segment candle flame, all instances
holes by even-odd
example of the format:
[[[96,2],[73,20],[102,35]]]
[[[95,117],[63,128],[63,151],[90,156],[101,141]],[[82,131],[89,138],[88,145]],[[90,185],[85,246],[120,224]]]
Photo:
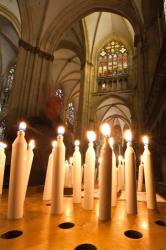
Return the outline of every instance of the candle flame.
[[[75,140],[75,146],[79,146],[80,145],[80,141],[79,140]]]
[[[8,145],[2,142],[0,142],[0,147],[3,149],[5,149],[7,146]]]
[[[58,127],[58,135],[63,135],[65,131],[65,128],[63,126],[59,126],[61,127]]]
[[[140,158],[141,163],[145,162],[144,161],[144,155],[141,155]]]
[[[35,147],[35,142],[32,138],[32,140],[30,140],[29,144],[29,148],[30,146],[33,150]]]
[[[101,125],[101,131],[103,135],[109,137],[111,133],[110,127],[108,123],[105,123]]]
[[[52,147],[54,148],[56,146],[57,142],[55,139],[53,142],[52,140]]]
[[[19,127],[19,131],[25,131],[26,129],[26,123],[22,121],[21,123],[20,121]]]
[[[124,135],[125,139],[127,142],[131,142],[132,140],[132,135],[131,130],[127,129],[129,130],[126,130]]]
[[[73,157],[70,157],[69,159],[69,163],[72,164],[73,162]]]
[[[109,143],[112,148],[114,144],[114,138],[112,137],[110,138],[109,139]]]
[[[88,131],[87,133],[87,137],[89,142],[92,142],[96,140],[96,135],[94,131]]]
[[[143,140],[144,145],[148,145],[149,144],[149,140],[148,136],[143,136],[142,140]]]

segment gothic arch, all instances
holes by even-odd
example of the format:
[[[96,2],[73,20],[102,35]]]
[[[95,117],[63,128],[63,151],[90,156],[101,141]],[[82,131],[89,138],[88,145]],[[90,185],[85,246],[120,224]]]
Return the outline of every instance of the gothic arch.
[[[41,47],[45,50],[50,51],[51,54],[54,51],[58,44],[64,32],[75,22],[92,13],[96,11],[101,11],[112,12],[116,14],[118,14],[125,17],[132,25],[135,32],[135,34],[140,36],[142,27],[142,24],[140,19],[137,14],[138,13],[133,13],[133,6],[129,6],[125,1],[126,0],[121,0],[121,4],[117,1],[110,2],[106,0],[101,0],[97,1],[91,0],[83,1],[85,0],[82,0],[78,1],[74,1],[64,9],[58,15],[52,22],[46,31],[41,42]],[[74,16],[73,14],[74,11]]]

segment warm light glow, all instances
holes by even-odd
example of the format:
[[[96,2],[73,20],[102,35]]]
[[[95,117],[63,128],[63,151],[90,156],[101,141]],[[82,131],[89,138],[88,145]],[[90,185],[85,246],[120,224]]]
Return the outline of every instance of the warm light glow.
[[[123,160],[123,159],[122,155],[119,155],[118,158],[119,162],[122,162]]]
[[[3,149],[5,149],[7,146],[8,145],[2,142],[0,142],[0,147]]]
[[[32,140],[30,140],[29,144],[29,148],[30,146],[33,150],[35,147],[35,142],[32,138]]]
[[[101,125],[101,131],[103,135],[109,137],[111,132],[110,127],[108,123],[105,123]]]
[[[58,135],[63,135],[65,131],[65,128],[63,126],[59,126],[61,127],[58,127]]]
[[[144,156],[142,154],[140,158],[141,162],[142,164],[144,161]]]
[[[101,157],[98,158],[98,163],[100,164],[102,160],[101,161]]]
[[[75,146],[79,146],[80,145],[80,141],[79,140],[75,140]]]
[[[72,164],[73,164],[73,157],[70,157],[69,159],[69,163]]]
[[[53,142],[52,140],[52,147],[54,148],[56,146],[57,142],[55,139]]]
[[[143,140],[144,145],[148,145],[149,144],[149,140],[148,136],[143,136],[142,140]]]
[[[125,139],[127,142],[131,142],[132,140],[132,135],[131,130],[126,130],[124,135]]]
[[[87,133],[87,137],[89,142],[92,142],[96,140],[96,135],[94,131],[88,131]]]
[[[26,129],[26,123],[24,122],[20,122],[19,127],[19,131],[25,131]]]
[[[149,226],[147,222],[146,221],[142,221],[141,223],[140,221],[140,227],[145,230],[147,230]]]
[[[114,144],[114,140],[112,136],[110,139],[109,137],[109,143],[112,148]]]

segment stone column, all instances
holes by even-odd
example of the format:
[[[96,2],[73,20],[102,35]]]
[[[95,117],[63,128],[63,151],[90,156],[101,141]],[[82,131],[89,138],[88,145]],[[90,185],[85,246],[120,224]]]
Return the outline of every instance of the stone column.
[[[11,94],[9,102],[8,119],[8,126],[9,126],[18,119],[22,119],[32,117],[39,116],[44,102],[49,95],[50,86],[51,80],[49,76],[49,67],[53,60],[53,56],[45,52],[41,51],[38,47],[34,47],[22,40],[20,40],[20,45],[19,52],[17,60],[16,73],[15,83]]]

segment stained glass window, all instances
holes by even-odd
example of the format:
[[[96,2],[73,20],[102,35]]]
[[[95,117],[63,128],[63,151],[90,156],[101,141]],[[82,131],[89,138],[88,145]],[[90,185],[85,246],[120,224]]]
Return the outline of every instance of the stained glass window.
[[[121,43],[117,41],[114,40],[110,42],[107,45],[102,48],[98,55],[98,59],[97,57],[98,63],[97,62],[98,67],[98,77],[109,77],[119,75],[124,73],[128,73],[128,52],[125,46]]]
[[[5,120],[2,120],[0,124],[0,140],[1,142],[4,138],[5,131],[6,127],[6,124]]]
[[[16,65],[12,65],[9,69],[7,81],[7,85],[9,90],[13,87],[12,86],[14,78],[16,67]]]
[[[56,91],[56,96],[61,97],[59,98],[63,99],[63,92],[61,88],[58,88]]]
[[[74,124],[75,112],[74,107],[72,103],[73,102],[70,102],[67,107],[66,114],[66,118],[69,123],[73,125]]]

